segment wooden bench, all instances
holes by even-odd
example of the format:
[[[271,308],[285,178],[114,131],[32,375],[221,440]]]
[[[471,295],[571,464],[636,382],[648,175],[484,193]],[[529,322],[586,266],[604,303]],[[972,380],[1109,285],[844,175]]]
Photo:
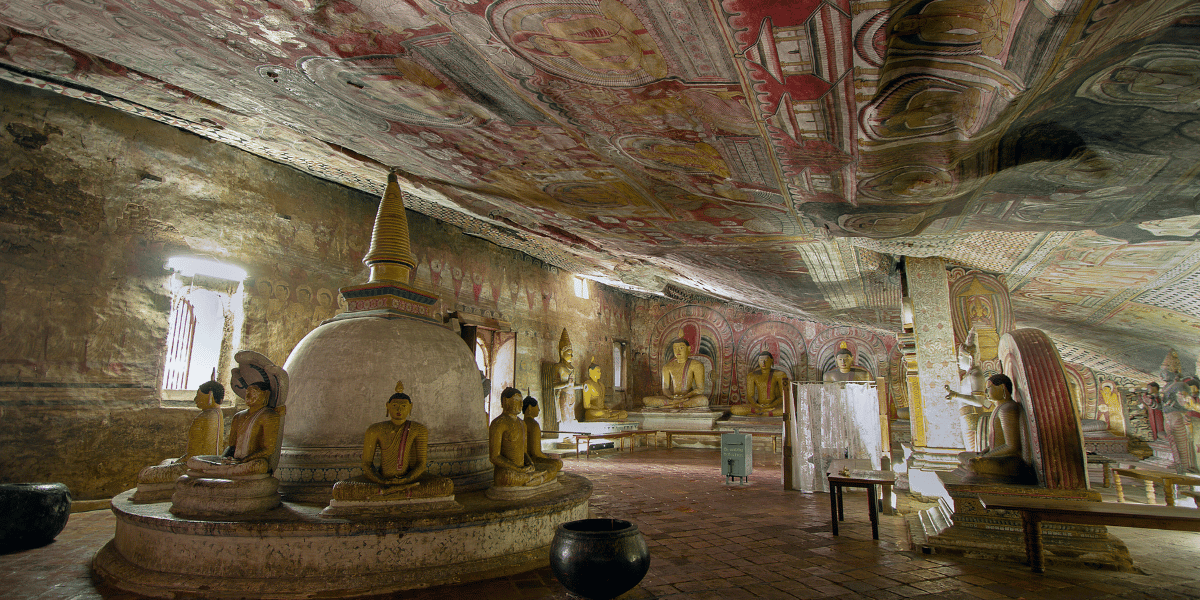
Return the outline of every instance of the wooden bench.
[[[1043,573],[1045,569],[1040,523],[1044,521],[1080,524],[1146,528],[1200,532],[1200,511],[1179,507],[1045,499],[1014,496],[980,495],[979,500],[986,509],[1017,511],[1021,513],[1027,558],[1032,571],[1036,573]]]
[[[1146,497],[1147,504],[1156,504],[1155,485],[1162,485],[1164,500],[1167,506],[1175,506],[1175,485],[1200,485],[1200,477],[1192,475],[1179,474],[1162,471],[1125,468],[1113,468],[1112,472],[1117,494],[1118,501],[1122,503],[1126,502],[1124,491],[1121,481],[1122,476],[1145,481]]]
[[[770,437],[772,442],[772,453],[778,453],[778,444],[782,437],[782,433],[762,431],[741,431],[703,430],[658,430],[666,434],[666,449],[672,449],[672,437],[676,435],[685,436],[719,436],[725,433],[736,433],[747,434],[757,437]]]
[[[572,431],[550,430],[542,432],[560,435],[568,435],[575,436],[575,456],[578,457],[580,450],[580,444],[586,443],[585,457],[590,458],[591,439],[603,439],[620,440],[622,451],[625,447],[625,439],[631,439],[630,452],[634,450],[637,436],[651,436],[654,440],[654,445],[657,450],[657,430],[648,430],[638,429],[638,430],[592,433]]]

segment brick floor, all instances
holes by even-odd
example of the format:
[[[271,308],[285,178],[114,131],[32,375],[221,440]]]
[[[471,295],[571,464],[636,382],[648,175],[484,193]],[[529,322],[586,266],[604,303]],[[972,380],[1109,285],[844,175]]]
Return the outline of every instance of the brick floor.
[[[904,522],[901,516],[881,516],[879,541],[872,540],[863,493],[846,493],[846,520],[837,538],[830,533],[828,495],[782,491],[779,455],[757,453],[750,487],[724,487],[717,451],[674,449],[602,454],[588,459],[567,458],[566,470],[589,477],[595,486],[591,506],[596,516],[622,518],[636,523],[646,538],[652,554],[650,571],[638,587],[621,597],[628,600],[648,598],[701,600],[822,598],[937,599],[1200,598],[1200,534],[1110,527],[1110,531],[1125,542],[1142,574],[1059,568],[1037,576],[1022,565],[918,554],[908,551]],[[88,565],[93,554],[112,537],[114,518],[107,510],[75,514],[52,545],[0,556],[0,599],[133,599],[139,597],[94,586]],[[573,598],[545,568],[511,577],[374,598],[451,599],[476,597],[489,600]]]

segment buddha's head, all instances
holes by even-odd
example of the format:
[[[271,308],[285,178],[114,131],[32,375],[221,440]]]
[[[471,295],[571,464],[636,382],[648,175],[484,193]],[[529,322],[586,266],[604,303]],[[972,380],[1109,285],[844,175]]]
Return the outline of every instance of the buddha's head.
[[[573,349],[570,347],[565,347],[560,350],[560,356],[561,360],[565,363],[569,363],[573,362]]]
[[[504,389],[501,395],[501,405],[504,414],[514,416],[521,414],[523,398],[519,389],[509,387]]]
[[[268,385],[264,382],[255,382],[248,385],[244,397],[249,409],[255,410],[266,405],[270,395],[270,390]]]
[[[835,362],[839,372],[846,373],[850,372],[851,368],[854,364],[855,358],[852,352],[848,348],[843,346],[837,353],[835,356]]]
[[[1013,384],[1011,380],[1007,375],[1001,374],[995,374],[987,379],[985,390],[986,394],[993,402],[998,403],[1010,400],[1012,399]]]
[[[769,351],[762,351],[757,356],[758,365],[764,374],[769,374],[773,367],[774,363],[774,357]]]
[[[588,372],[589,378],[593,381],[599,382],[601,375],[601,370],[599,365],[593,363],[588,366]]]
[[[671,342],[674,357],[677,361],[684,362],[690,355],[690,344],[685,338],[678,338]]]
[[[521,411],[524,418],[529,419],[538,417],[540,414],[540,408],[537,400],[531,396],[526,396],[522,402],[522,407]]]
[[[218,382],[214,381],[208,381],[199,386],[195,399],[195,403],[198,409],[204,410],[216,407],[222,403],[225,391],[224,386]]]
[[[401,423],[407,420],[411,413],[412,409],[412,403],[410,398],[407,394],[401,393],[395,393],[389,399],[387,403],[387,413],[389,418],[396,423]]]

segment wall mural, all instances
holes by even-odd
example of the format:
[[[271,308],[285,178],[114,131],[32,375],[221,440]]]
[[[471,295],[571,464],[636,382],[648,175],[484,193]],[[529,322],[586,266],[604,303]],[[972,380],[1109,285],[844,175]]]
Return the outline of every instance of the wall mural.
[[[895,306],[881,300],[896,284],[867,266],[892,255],[937,256],[1008,278],[1014,320],[1050,331],[1056,339],[1116,362],[1125,375],[1148,371],[1141,344],[1185,344],[1200,328],[1194,280],[1200,265],[1197,162],[1199,151],[1200,7],[1192,0],[1041,2],[1017,0],[801,0],[796,2],[649,0],[424,0],[261,3],[249,0],[32,0],[0,6],[0,79],[153,119],[378,196],[386,169],[399,169],[412,209],[560,268],[641,293],[661,293],[670,282],[801,319],[849,323],[884,333],[898,328]],[[487,276],[456,279],[429,266],[430,277],[451,277],[455,297],[481,303],[504,296]],[[529,308],[558,306],[558,296],[524,292]],[[24,144],[55,135],[17,127],[6,132]],[[987,294],[974,294],[976,318],[985,319]]]

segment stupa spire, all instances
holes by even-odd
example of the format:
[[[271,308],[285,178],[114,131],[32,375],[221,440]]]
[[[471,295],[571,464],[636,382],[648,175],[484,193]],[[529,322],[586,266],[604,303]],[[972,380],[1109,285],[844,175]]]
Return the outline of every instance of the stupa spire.
[[[411,271],[417,266],[410,249],[409,231],[402,194],[396,174],[393,172],[389,174],[384,194],[380,202],[374,224],[370,248],[363,260],[370,269],[370,282],[389,281],[408,282]]]

